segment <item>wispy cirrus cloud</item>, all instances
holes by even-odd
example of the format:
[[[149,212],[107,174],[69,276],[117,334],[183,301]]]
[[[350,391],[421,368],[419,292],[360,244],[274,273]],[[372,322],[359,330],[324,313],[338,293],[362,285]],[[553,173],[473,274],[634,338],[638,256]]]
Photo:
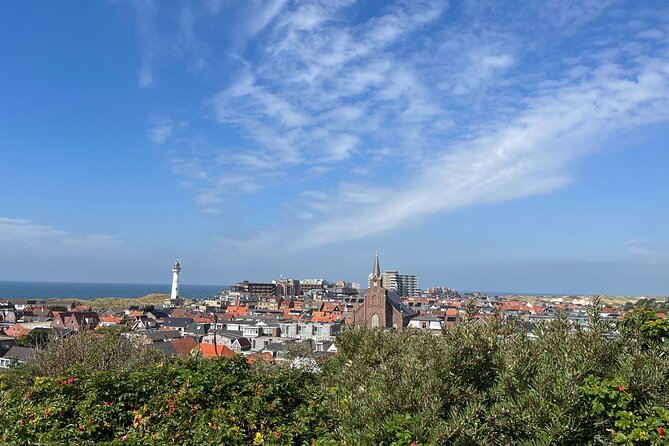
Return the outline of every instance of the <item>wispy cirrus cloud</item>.
[[[159,52],[159,37],[155,22],[156,6],[152,0],[130,0],[131,5],[135,11],[137,31],[139,36],[141,64],[137,74],[138,78],[137,81],[140,88],[148,88],[153,85],[154,77],[154,65]]]
[[[149,139],[154,143],[160,145],[164,144],[172,134],[174,129],[174,123],[171,119],[167,118],[160,118],[155,120],[154,118],[152,127],[149,128],[148,135]]]
[[[644,13],[630,23],[620,19],[619,2],[548,2],[501,8],[497,2],[467,2],[450,9],[445,2],[397,2],[361,15],[358,2],[347,1],[277,2],[248,19],[258,24],[250,38],[254,52],[234,54],[234,74],[228,84],[205,101],[215,120],[237,136],[235,144],[210,140],[175,157],[175,169],[194,192],[195,201],[207,212],[216,212],[230,196],[259,193],[292,181],[290,200],[301,210],[285,223],[224,239],[228,245],[267,247],[289,233],[300,241],[295,246],[306,247],[362,238],[401,227],[457,208],[551,192],[570,182],[570,163],[615,143],[612,137],[632,128],[669,119],[668,55],[665,32]],[[617,39],[613,40],[606,21],[616,20]],[[296,175],[303,182],[295,193]]]

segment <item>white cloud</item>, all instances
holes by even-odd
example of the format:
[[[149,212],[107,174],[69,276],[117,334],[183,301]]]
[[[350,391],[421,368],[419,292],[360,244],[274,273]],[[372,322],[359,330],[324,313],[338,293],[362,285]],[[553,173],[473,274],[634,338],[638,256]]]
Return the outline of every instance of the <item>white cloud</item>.
[[[152,0],[129,0],[136,14],[137,31],[139,35],[140,46],[141,66],[138,72],[138,84],[140,88],[150,88],[153,84],[153,65],[158,54],[159,48],[158,38],[154,18],[156,11],[156,6]]]
[[[156,144],[161,145],[165,143],[172,134],[174,127],[174,123],[170,119],[164,118],[156,120],[148,132],[148,136],[150,140]]]
[[[226,76],[233,79],[206,101],[220,124],[240,138],[229,145],[201,141],[177,153],[172,169],[185,178],[197,202],[206,213],[217,212],[230,196],[261,191],[289,179],[297,190],[293,199],[305,224],[277,224],[238,242],[246,249],[280,240],[279,233],[287,232],[303,247],[355,239],[397,229],[415,221],[462,207],[549,192],[568,184],[570,163],[616,142],[612,137],[632,127],[668,119],[667,50],[661,47],[655,27],[641,21],[626,29],[627,35],[613,38],[609,28],[589,25],[595,18],[616,16],[610,1],[548,1],[517,8],[502,8],[495,2],[465,2],[460,20],[440,20],[444,15],[460,13],[454,9],[446,12],[446,2],[395,2],[361,18],[354,0],[297,2],[275,1],[251,14],[242,39],[255,37],[253,51],[233,51],[234,69]],[[156,128],[151,137],[157,142],[175,139],[166,128]],[[306,184],[317,174],[323,178],[322,185]]]
[[[152,69],[147,63],[139,70],[138,75],[138,85],[142,88],[150,88],[153,84],[153,76]]]
[[[252,19],[249,24],[248,28],[250,35],[255,35],[266,27],[279,13],[283,8],[285,6],[286,0],[272,0],[266,1],[258,2],[258,12]]]
[[[338,210],[293,234],[300,241],[294,245],[304,248],[381,234],[435,214],[481,203],[501,201],[549,192],[566,185],[570,178],[566,166],[574,160],[587,155],[614,141],[610,137],[630,127],[669,119],[669,62],[662,59],[649,59],[635,70],[592,70],[590,81],[543,91],[529,101],[528,106],[511,120],[500,122],[471,139],[462,141],[453,147],[447,147],[429,163],[395,187],[374,190],[359,186],[349,186],[332,199],[331,209]],[[265,232],[261,238],[266,244],[272,238]]]
[[[637,38],[660,40],[664,38],[664,34],[658,30],[654,29],[650,29],[645,31],[644,31],[637,34]]]

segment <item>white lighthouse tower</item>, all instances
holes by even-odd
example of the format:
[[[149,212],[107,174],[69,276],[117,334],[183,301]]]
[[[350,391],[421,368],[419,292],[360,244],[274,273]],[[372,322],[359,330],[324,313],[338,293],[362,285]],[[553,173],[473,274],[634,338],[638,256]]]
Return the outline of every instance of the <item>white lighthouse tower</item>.
[[[180,261],[176,260],[173,266],[172,271],[172,284],[171,293],[169,302],[164,302],[172,307],[182,305],[184,300],[180,298],[179,293],[179,274],[181,270]]]
[[[179,273],[181,269],[179,260],[176,260],[172,269],[173,274],[172,279],[172,286],[170,300],[178,299],[179,295],[179,286],[178,282],[179,278]]]

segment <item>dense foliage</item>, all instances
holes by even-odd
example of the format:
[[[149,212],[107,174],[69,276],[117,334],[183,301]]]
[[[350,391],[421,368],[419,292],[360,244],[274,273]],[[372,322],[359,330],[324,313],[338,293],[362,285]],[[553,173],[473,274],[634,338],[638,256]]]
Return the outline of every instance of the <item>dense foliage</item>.
[[[59,378],[37,376],[27,373],[28,369],[17,370],[3,377],[0,383],[0,443],[9,445],[120,444],[162,445],[167,444],[183,445],[302,444],[326,432],[325,415],[315,392],[314,376],[297,370],[256,371],[251,369],[243,358],[209,360],[196,358],[130,369],[120,369],[90,373],[74,369]]]
[[[539,327],[532,339],[498,317],[484,323],[472,314],[437,337],[420,331],[388,332],[358,328],[347,330],[337,338],[338,354],[320,365],[320,370],[250,366],[241,358],[208,360],[199,358],[111,367],[98,371],[75,364],[61,374],[46,376],[33,366],[20,367],[0,377],[0,444],[55,445],[61,444],[214,445],[287,444],[302,445],[467,445],[486,444],[569,445],[592,444],[669,445],[669,323],[640,308],[616,328],[620,336],[610,337],[613,328],[594,311],[588,328],[573,325],[563,317]]]
[[[47,376],[56,377],[64,375],[71,369],[75,369],[82,373],[87,372],[107,371],[118,369],[127,369],[159,363],[164,359],[161,354],[142,345],[138,340],[122,335],[129,329],[125,327],[103,327],[97,330],[71,336],[52,334],[48,339],[36,353],[29,363],[25,366],[26,372],[34,376]]]
[[[669,298],[646,298],[644,299],[640,299],[634,302],[629,302],[624,305],[623,308],[624,311],[629,311],[636,308],[645,308],[653,310],[655,312],[660,312],[669,313]]]

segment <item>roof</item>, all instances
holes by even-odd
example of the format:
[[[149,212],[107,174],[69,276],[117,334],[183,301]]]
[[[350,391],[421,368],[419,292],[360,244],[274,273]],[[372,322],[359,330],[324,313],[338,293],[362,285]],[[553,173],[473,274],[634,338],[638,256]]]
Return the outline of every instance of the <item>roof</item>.
[[[12,346],[8,352],[2,357],[6,358],[10,358],[24,361],[32,357],[35,351],[33,348],[29,348],[16,346]]]
[[[423,316],[418,316],[412,320],[421,321],[434,321],[438,322],[442,321],[443,318],[437,316],[427,315],[421,315]]]
[[[184,337],[184,338],[173,340],[175,341],[167,342],[176,350],[177,354],[181,356],[185,356],[190,353],[192,349],[197,347],[197,342],[195,338],[191,337]]]
[[[413,309],[404,303],[399,295],[395,291],[389,290],[387,293],[387,299],[390,304],[404,316],[413,316],[418,313]]]
[[[180,318],[187,317],[185,316],[191,312],[187,311],[189,310],[183,309],[178,308],[173,310],[172,311],[170,314],[171,317],[176,318]]]
[[[189,324],[193,323],[193,319],[191,318],[179,317],[168,317],[163,324],[163,326],[168,327],[175,327],[186,328]]]
[[[333,302],[325,302],[322,307],[322,311],[325,312],[341,311],[343,306],[341,303]]]
[[[380,278],[381,276],[380,267],[379,265],[378,252],[375,257],[375,260],[372,275],[373,278]]]
[[[244,336],[242,331],[232,330],[219,330],[215,333],[220,337],[223,337],[231,339],[236,339]]]
[[[199,349],[199,354],[204,357],[211,358],[220,357],[224,357],[228,358],[234,356],[235,352],[228,348],[222,345],[217,345],[216,347],[212,344],[198,344],[194,349],[193,347],[192,352],[197,352]]]
[[[191,333],[201,335],[206,335],[207,333],[210,329],[210,324],[195,323],[191,323],[186,326],[185,330],[189,333]]]
[[[4,329],[5,332],[8,336],[15,337],[15,338],[20,337],[28,333],[31,330],[18,323]]]
[[[236,338],[234,342],[232,343],[237,342],[241,348],[248,347],[250,347],[252,344],[250,340],[248,338],[244,337],[238,337],[240,338]]]
[[[158,342],[150,344],[148,347],[161,352],[169,356],[187,356],[193,349],[197,347],[197,343],[195,339],[190,337],[186,337],[169,342]]]
[[[175,330],[163,330],[161,331],[146,331],[146,335],[151,341],[156,342],[167,341],[181,338],[181,333]]]

